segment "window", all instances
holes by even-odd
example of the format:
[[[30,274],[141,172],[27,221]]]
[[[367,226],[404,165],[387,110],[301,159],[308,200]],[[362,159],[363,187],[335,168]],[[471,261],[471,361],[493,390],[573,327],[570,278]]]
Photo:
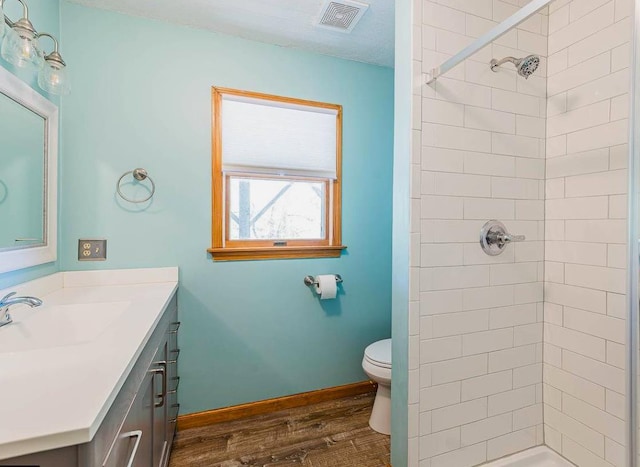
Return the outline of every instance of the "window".
[[[213,117],[212,139],[213,179],[212,247],[208,250],[215,260],[244,260],[282,258],[339,257],[344,247],[341,243],[341,135],[342,107],[337,105],[214,87],[212,91]]]

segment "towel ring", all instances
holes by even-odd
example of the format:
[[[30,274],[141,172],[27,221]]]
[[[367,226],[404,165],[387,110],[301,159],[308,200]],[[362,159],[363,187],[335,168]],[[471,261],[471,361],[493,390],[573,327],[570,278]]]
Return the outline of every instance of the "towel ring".
[[[152,178],[148,174],[146,170],[142,168],[137,168],[133,170],[126,172],[118,179],[117,186],[117,192],[120,197],[126,201],[137,204],[145,202],[149,200],[154,196],[155,190],[155,184]],[[146,179],[150,180],[151,186],[151,193],[146,198],[139,200],[134,200],[127,197],[122,193],[121,189],[121,185],[123,178],[131,173],[134,179],[138,181],[142,181]]]

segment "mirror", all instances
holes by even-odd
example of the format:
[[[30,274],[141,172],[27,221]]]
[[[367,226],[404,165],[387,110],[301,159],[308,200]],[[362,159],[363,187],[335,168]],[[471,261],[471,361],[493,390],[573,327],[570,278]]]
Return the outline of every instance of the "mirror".
[[[0,219],[11,219],[0,230],[0,251],[5,249],[25,247],[44,244],[44,209],[45,195],[43,191],[45,162],[44,156],[45,128],[45,119],[4,94],[0,94],[0,146],[3,156],[0,160]]]
[[[57,174],[58,108],[4,68],[0,66],[0,273],[16,270],[56,260],[57,206]]]

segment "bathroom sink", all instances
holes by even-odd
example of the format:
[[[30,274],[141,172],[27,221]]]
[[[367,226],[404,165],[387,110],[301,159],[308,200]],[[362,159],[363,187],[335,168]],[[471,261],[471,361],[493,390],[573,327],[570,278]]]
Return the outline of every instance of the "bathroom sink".
[[[107,303],[93,303],[49,306],[45,305],[37,308],[17,310],[12,311],[13,323],[0,328],[0,353],[4,353],[42,349],[83,344],[96,340],[110,325],[116,321],[129,306],[131,302],[111,302]]]

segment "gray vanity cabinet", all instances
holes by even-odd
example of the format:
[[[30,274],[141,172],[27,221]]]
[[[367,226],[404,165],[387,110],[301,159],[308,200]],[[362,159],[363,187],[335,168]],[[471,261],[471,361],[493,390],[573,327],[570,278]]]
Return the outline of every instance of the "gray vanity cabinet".
[[[177,360],[179,353],[177,338],[179,323],[177,319],[177,301],[175,294],[160,321],[137,360],[92,441],[84,444],[31,454],[11,459],[0,460],[0,466],[77,467],[164,467],[168,465],[178,412],[177,389],[179,379],[177,371]]]

